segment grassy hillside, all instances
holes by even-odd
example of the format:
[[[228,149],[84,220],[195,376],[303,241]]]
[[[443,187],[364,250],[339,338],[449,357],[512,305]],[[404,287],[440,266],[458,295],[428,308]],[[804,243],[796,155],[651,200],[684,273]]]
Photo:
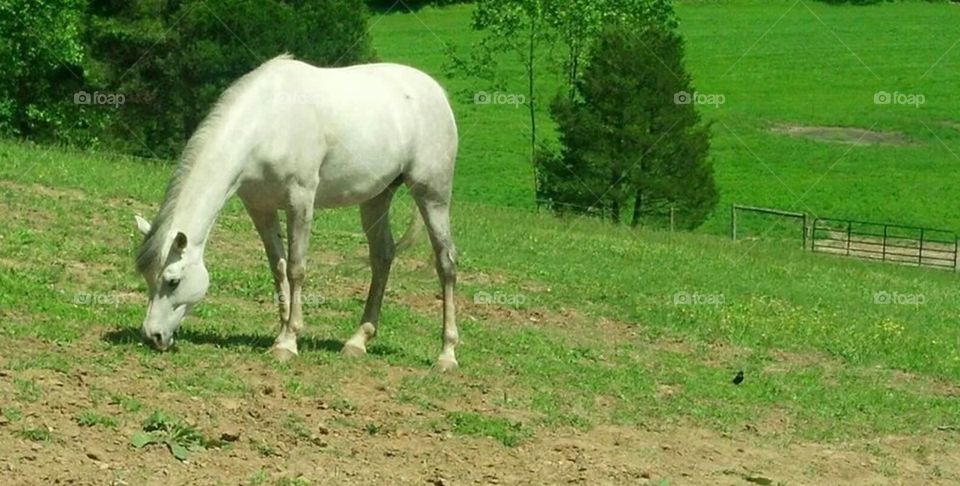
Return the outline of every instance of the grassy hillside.
[[[449,447],[471,449],[491,437],[500,444],[491,453],[540,440],[560,429],[582,434],[599,427],[668,432],[688,426],[746,440],[754,448],[822,441],[881,461],[867,470],[889,480],[919,474],[931,481],[957,479],[958,468],[929,458],[945,449],[947,429],[960,422],[955,383],[960,377],[960,342],[954,324],[958,309],[955,273],[872,264],[808,254],[753,242],[732,243],[706,235],[677,235],[613,229],[593,221],[567,220],[461,201],[453,217],[461,256],[461,374],[437,375],[428,368],[439,344],[439,305],[434,296],[436,285],[425,244],[401,258],[391,283],[382,330],[367,359],[354,364],[336,353],[357,322],[368,276],[356,209],[323,212],[315,226],[306,300],[308,328],[299,361],[278,365],[261,352],[271,343],[276,325],[270,278],[253,227],[234,200],[223,216],[206,254],[213,281],[210,294],[181,331],[177,353],[157,354],[139,344],[143,283],[130,269],[137,238],[131,214],[153,214],[171,168],[8,143],[0,145],[0,217],[6,230],[0,239],[0,398],[6,425],[0,432],[22,451],[29,442],[57,454],[72,454],[71,441],[120,443],[124,466],[114,477],[140,482],[153,473],[135,466],[158,453],[123,446],[153,410],[176,415],[212,435],[241,422],[246,439],[226,452],[196,452],[202,463],[220,465],[241,478],[283,475],[269,469],[292,449],[324,461],[349,461],[352,441],[361,441],[365,450],[406,434],[451,434]],[[928,464],[909,474],[896,466],[915,459],[865,444],[892,433],[917,448],[922,440]],[[317,449],[302,424],[317,425],[326,423],[328,449]],[[800,480],[829,477],[834,466],[822,462],[798,476]],[[245,406],[271,399],[281,393],[284,401],[249,411]],[[738,369],[747,376],[742,386],[729,383]],[[197,409],[197,400],[234,406]],[[90,422],[113,424],[85,430],[75,423]],[[664,468],[655,476],[667,480],[680,474]],[[331,479],[314,466],[306,477]],[[173,468],[174,478],[202,471]],[[253,423],[244,413],[263,414]]]
[[[950,184],[958,169],[960,48],[954,50],[957,7],[922,2],[852,8],[804,1],[685,2],[678,6],[699,91],[725,95],[724,105],[702,108],[715,133],[713,153],[724,201],[702,232],[677,234],[620,228],[592,220],[559,218],[531,211],[523,108],[473,104],[474,92],[493,89],[475,80],[444,77],[442,40],[464,49],[471,40],[468,6],[379,16],[371,24],[381,57],[418,66],[442,78],[454,99],[462,136],[453,221],[459,256],[460,372],[443,375],[430,368],[441,341],[436,278],[425,241],[400,256],[391,275],[380,332],[362,361],[345,360],[338,351],[359,320],[367,285],[366,247],[356,208],[320,212],[315,223],[304,300],[307,327],[297,361],[277,364],[266,352],[277,330],[271,278],[255,230],[235,199],[229,203],[212,235],[205,259],[211,274],[211,292],[182,326],[174,353],[157,353],[142,345],[138,330],[145,311],[144,284],[131,266],[139,239],[132,214],[154,215],[173,167],[169,165],[0,140],[0,470],[27,483],[158,484],[744,484],[957,484],[960,480],[960,411],[957,273],[880,264],[806,253],[787,245],[751,239],[734,242],[708,234],[725,231],[731,201],[823,214],[960,228]],[[859,127],[881,131],[887,144],[857,145],[792,137],[770,129],[803,125]],[[925,95],[920,108],[873,104],[877,90]],[[147,432],[171,443],[136,448],[131,441]],[[413,206],[405,195],[395,203],[396,227]],[[174,456],[176,441],[191,441],[188,461]]]
[[[737,0],[726,2],[681,2],[677,7],[688,50],[688,65],[700,93],[724,95],[724,105],[701,107],[705,118],[713,122],[713,158],[722,195],[720,207],[703,231],[718,233],[726,229],[728,205],[734,202],[804,211],[817,215],[884,221],[960,229],[960,213],[955,208],[956,196],[947,181],[960,179],[960,95],[960,50],[955,49],[958,7],[946,3],[908,2],[867,7],[832,6],[819,2]],[[508,105],[474,105],[473,93],[494,90],[480,80],[446,78],[444,42],[465,52],[477,35],[469,29],[470,8],[461,6],[376,17],[372,27],[376,48],[383,59],[415,65],[443,79],[453,96],[462,132],[462,148],[456,191],[461,200],[526,208],[532,206],[531,171],[527,159],[525,110]],[[792,137],[771,131],[780,126],[840,126],[903,134],[887,143],[857,145]],[[922,105],[876,105],[873,98],[878,91],[925,96]],[[521,69],[504,56],[515,81],[507,88],[510,93],[525,93]],[[540,99],[546,102],[557,89],[549,81],[538,87]],[[849,141],[870,141],[855,133]],[[540,123],[550,122],[544,111]]]

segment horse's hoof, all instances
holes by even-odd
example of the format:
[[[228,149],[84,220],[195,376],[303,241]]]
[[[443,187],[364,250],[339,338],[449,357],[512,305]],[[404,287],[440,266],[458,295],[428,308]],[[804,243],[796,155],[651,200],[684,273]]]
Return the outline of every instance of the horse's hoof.
[[[452,372],[458,369],[459,366],[458,363],[455,359],[441,358],[437,361],[436,368],[441,372]]]
[[[352,358],[358,358],[362,357],[366,354],[366,350],[359,346],[353,344],[347,343],[342,347],[341,353],[345,356]]]
[[[291,360],[297,357],[298,353],[285,348],[277,347],[275,346],[270,349],[270,353],[274,356],[274,358],[280,362],[286,362]]]

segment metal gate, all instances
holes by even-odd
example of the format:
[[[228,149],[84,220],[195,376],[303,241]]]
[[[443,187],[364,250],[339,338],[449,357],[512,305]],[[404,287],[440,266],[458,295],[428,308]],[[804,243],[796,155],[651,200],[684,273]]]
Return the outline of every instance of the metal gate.
[[[951,231],[919,227],[829,218],[816,218],[810,231],[811,251],[912,265],[956,269],[958,261],[958,245],[957,234]]]

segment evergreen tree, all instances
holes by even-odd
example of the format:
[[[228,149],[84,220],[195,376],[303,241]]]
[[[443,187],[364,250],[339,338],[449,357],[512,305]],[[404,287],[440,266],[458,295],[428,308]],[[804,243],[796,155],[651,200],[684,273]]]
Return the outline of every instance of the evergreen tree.
[[[634,226],[662,212],[669,206],[676,206],[679,225],[693,228],[702,223],[715,205],[718,197],[711,166],[707,158],[709,147],[709,128],[702,124],[692,99],[693,87],[683,65],[683,42],[678,33],[667,27],[652,25],[640,29],[619,25],[606,28],[576,88],[575,97],[557,96],[551,111],[559,126],[562,149],[559,153],[541,152],[538,170],[540,197],[555,209],[602,214],[615,222],[628,222]]]

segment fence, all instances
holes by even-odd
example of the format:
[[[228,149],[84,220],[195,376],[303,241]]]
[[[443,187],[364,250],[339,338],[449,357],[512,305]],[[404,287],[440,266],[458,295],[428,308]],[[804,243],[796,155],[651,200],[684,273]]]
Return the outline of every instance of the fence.
[[[816,218],[811,229],[811,251],[912,265],[956,269],[958,265],[958,243],[957,234],[951,231],[920,227],[828,218]]]
[[[572,211],[583,215],[599,217],[604,220],[612,216],[610,208],[600,205],[587,206],[544,199],[536,199],[537,212],[544,208],[551,209],[557,212]],[[659,212],[659,216],[663,219],[665,227],[669,228],[670,233],[675,230],[677,213],[676,205],[668,204],[663,206]],[[627,214],[622,214],[620,218],[628,218],[632,217],[632,206],[628,206],[622,210]],[[645,215],[649,217],[649,212]]]
[[[799,237],[802,248],[816,252],[911,265],[953,269],[960,269],[960,241],[954,231],[913,226],[831,218],[815,218],[812,225],[808,225],[809,215],[802,213],[734,204],[731,208],[731,237],[735,242],[738,238],[738,213],[743,212],[780,217],[803,222]]]
[[[738,238],[738,211],[766,215],[770,215],[788,218],[798,220],[802,222],[800,232],[801,244],[801,248],[806,249],[807,243],[808,216],[804,213],[786,211],[775,209],[740,205],[734,204],[731,208],[731,237],[735,242]]]

